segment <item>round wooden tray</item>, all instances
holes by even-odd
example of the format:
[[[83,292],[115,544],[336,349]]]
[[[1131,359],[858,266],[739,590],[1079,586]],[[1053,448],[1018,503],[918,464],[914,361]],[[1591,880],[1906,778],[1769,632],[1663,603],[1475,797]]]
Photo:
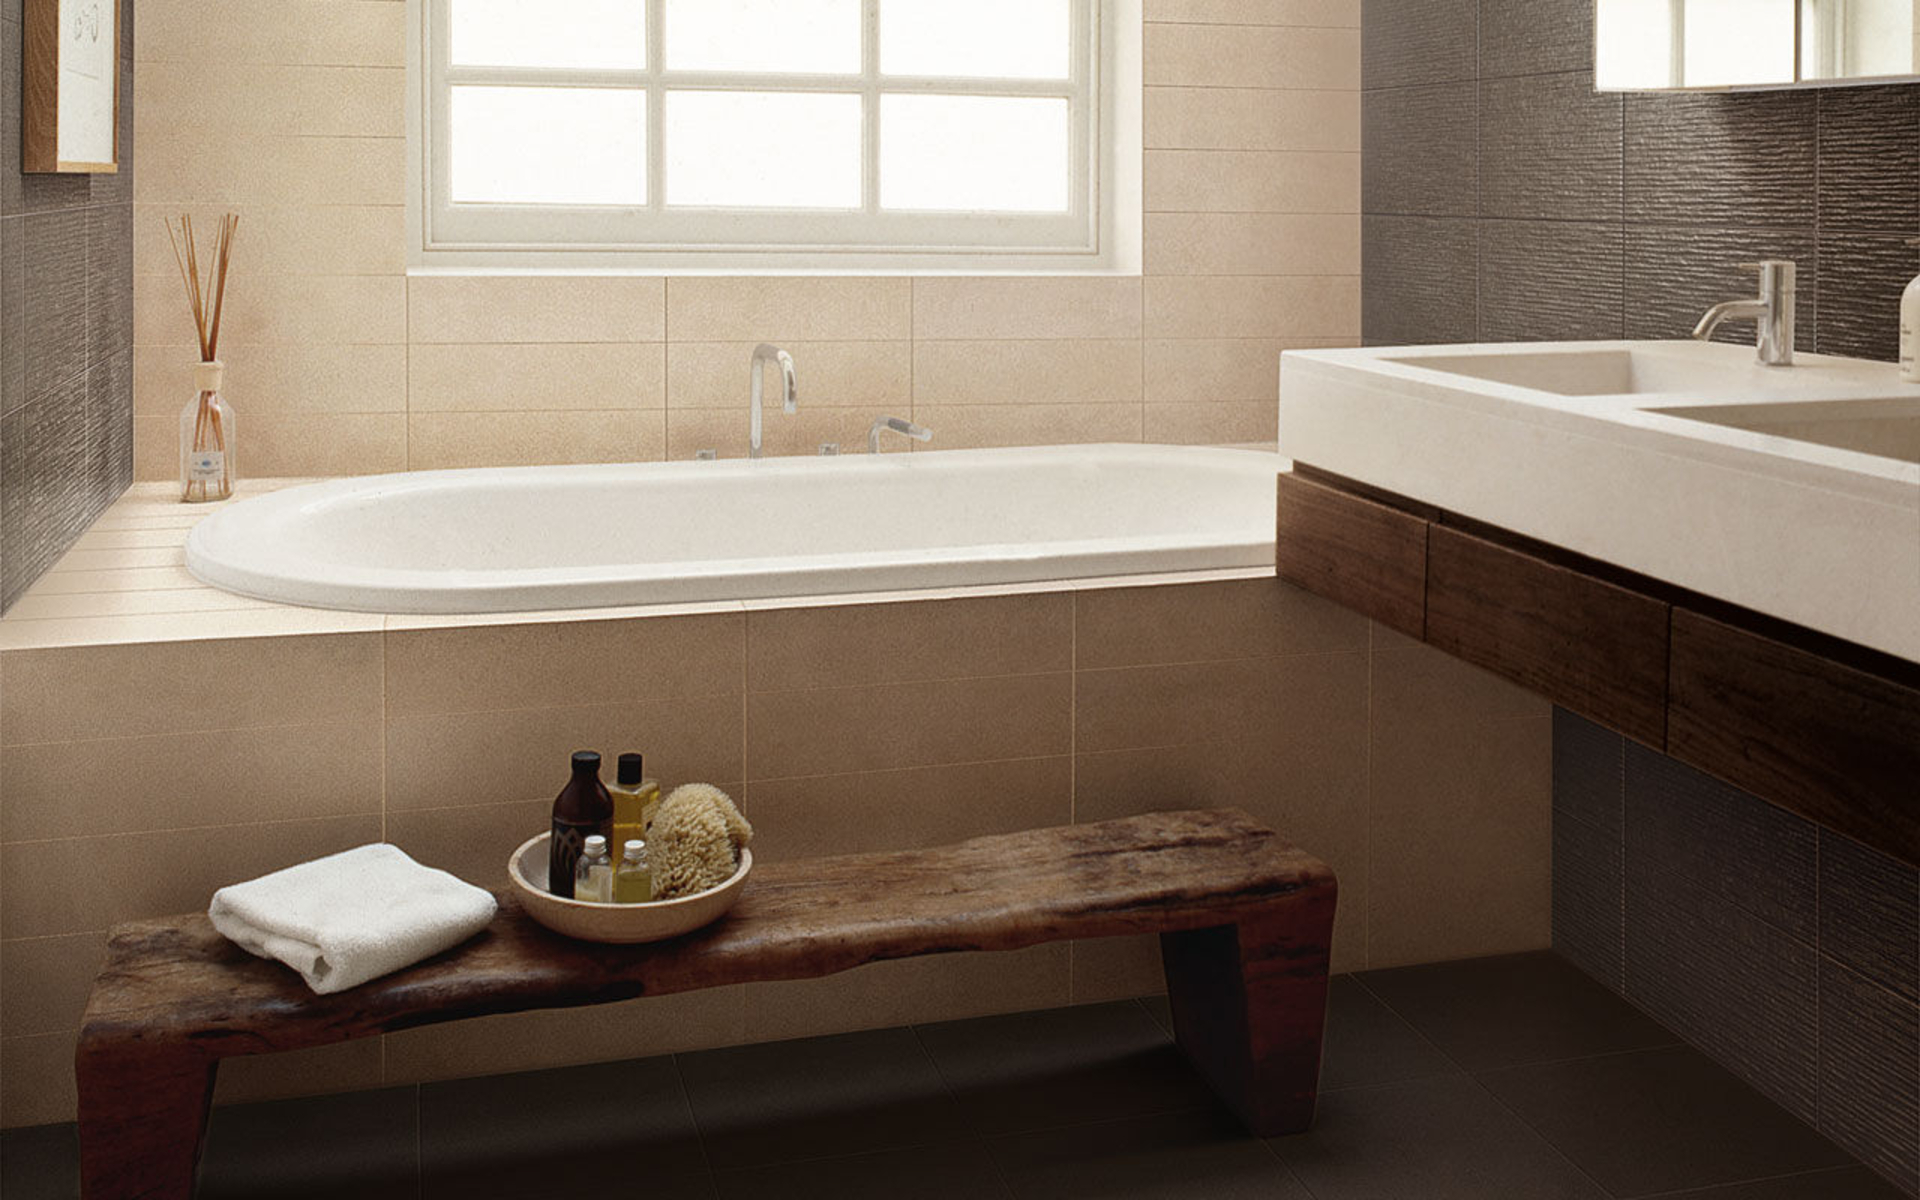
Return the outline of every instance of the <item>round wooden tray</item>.
[[[615,944],[637,944],[664,940],[688,933],[722,918],[736,903],[752,867],[751,849],[742,848],[739,868],[727,881],[709,890],[689,896],[647,903],[618,905],[574,900],[556,896],[547,891],[549,834],[543,832],[520,846],[509,859],[508,876],[527,914],[554,932],[582,940]]]

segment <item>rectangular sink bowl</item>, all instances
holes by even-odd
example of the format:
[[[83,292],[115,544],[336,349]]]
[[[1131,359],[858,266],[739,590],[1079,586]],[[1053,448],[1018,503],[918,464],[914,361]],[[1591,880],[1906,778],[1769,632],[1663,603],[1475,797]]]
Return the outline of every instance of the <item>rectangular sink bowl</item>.
[[[1920,397],[1654,408],[1647,411],[1920,465]]]
[[[1739,391],[1778,384],[1777,372],[1753,363],[1742,364],[1634,348],[1452,354],[1429,354],[1385,359],[1390,362],[1479,381],[1565,396],[1616,396]]]

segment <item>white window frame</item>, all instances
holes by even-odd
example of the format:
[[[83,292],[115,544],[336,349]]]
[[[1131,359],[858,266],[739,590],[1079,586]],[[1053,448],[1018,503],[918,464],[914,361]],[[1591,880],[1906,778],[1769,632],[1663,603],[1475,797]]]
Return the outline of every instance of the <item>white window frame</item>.
[[[662,69],[664,3],[649,0],[648,67],[631,71],[453,67],[448,48],[449,0],[409,0],[409,85],[418,102],[408,107],[410,269],[417,273],[579,270],[665,273],[1139,274],[1141,254],[1141,0],[1072,0],[1074,49],[1071,77],[1063,81],[879,77],[876,0],[864,0],[863,74],[835,76],[730,72],[669,72]],[[648,90],[648,205],[638,206],[454,205],[449,198],[450,88],[462,83],[640,87]],[[856,211],[667,208],[664,204],[664,90],[685,89],[859,93],[863,98],[863,209]],[[882,91],[1066,98],[1070,101],[1071,207],[1067,214],[976,214],[884,212],[878,206],[879,97]]]

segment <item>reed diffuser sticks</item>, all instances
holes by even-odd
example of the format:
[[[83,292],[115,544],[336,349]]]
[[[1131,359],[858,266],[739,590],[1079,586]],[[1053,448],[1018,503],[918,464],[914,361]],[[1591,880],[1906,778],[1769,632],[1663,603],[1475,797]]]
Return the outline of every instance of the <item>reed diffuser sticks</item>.
[[[209,263],[203,275],[192,215],[183,213],[177,224],[169,219],[165,224],[187,294],[202,361],[196,373],[197,397],[190,420],[183,415],[182,440],[182,502],[202,502],[226,498],[232,494],[234,458],[230,444],[230,413],[219,396],[222,373],[217,355],[233,242],[239,221],[238,214],[228,212],[221,217]]]

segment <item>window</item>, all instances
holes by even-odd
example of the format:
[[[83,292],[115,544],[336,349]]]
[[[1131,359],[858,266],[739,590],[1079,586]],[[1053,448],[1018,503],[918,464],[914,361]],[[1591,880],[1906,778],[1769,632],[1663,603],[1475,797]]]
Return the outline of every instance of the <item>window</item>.
[[[1138,6],[1114,0],[422,0],[417,60],[423,98],[417,130],[419,263],[696,268],[1128,270],[1138,266]],[[1116,83],[1125,68],[1136,74],[1131,98]],[[1132,6],[1131,29],[1117,14]]]

